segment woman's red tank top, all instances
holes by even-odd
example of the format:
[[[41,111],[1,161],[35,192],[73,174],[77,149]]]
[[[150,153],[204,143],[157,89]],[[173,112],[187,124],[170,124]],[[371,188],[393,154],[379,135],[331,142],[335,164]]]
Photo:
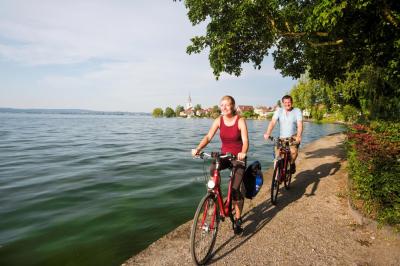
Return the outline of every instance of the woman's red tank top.
[[[239,116],[237,116],[235,123],[231,126],[226,126],[224,122],[222,115],[220,118],[220,137],[222,144],[221,151],[224,155],[228,152],[229,152],[236,156],[242,149],[243,141],[242,143],[241,133],[238,126]]]

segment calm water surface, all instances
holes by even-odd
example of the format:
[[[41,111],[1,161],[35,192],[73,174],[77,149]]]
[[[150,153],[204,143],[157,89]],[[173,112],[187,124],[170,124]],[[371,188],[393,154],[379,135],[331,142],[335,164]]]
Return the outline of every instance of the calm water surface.
[[[207,132],[213,121],[206,119],[155,119],[149,116],[23,114],[8,114],[2,113],[0,120],[0,265],[118,265],[179,225],[192,218],[198,202],[205,192],[202,161],[191,159],[190,152]],[[249,161],[260,160],[264,170],[272,164],[272,147],[263,142],[262,136],[268,121],[248,121],[250,144]],[[341,131],[343,127],[338,125],[305,123],[303,143],[308,143],[325,135]],[[217,135],[206,151],[217,150],[219,146],[219,138]]]

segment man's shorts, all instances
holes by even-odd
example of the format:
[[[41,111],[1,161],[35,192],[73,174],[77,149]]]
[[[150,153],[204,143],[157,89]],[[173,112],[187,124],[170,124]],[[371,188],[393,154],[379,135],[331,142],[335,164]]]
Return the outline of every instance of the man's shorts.
[[[297,158],[298,152],[298,150],[299,144],[294,142],[290,142],[289,145],[291,153],[291,158],[296,158]],[[277,146],[275,146],[275,157],[276,159],[279,155],[280,157],[280,148]],[[294,163],[293,159],[292,159],[291,163]]]

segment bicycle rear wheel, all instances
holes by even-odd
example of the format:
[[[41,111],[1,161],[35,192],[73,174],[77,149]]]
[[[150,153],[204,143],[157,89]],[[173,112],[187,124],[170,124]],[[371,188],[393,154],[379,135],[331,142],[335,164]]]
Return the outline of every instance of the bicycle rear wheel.
[[[280,170],[280,162],[278,161],[275,166],[272,178],[271,189],[271,203],[276,206],[278,193],[279,192],[279,188]]]
[[[290,189],[291,180],[292,176],[292,172],[291,165],[292,164],[288,163],[286,171],[286,176],[284,181],[284,185],[287,190]]]
[[[198,265],[203,265],[209,260],[212,250],[214,246],[217,234],[219,223],[219,217],[217,200],[214,194],[207,194],[200,202],[196,211],[191,231],[190,242],[190,249],[193,261]]]

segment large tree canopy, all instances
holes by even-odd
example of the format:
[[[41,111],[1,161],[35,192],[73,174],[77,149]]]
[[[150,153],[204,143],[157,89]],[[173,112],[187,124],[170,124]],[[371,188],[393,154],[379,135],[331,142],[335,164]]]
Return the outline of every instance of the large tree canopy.
[[[396,0],[254,0],[185,0],[189,19],[195,25],[203,22],[207,23],[207,30],[205,36],[197,36],[191,39],[191,44],[187,49],[188,54],[199,53],[204,50],[209,50],[209,58],[214,74],[217,78],[223,72],[240,76],[243,63],[253,63],[255,68],[260,68],[264,58],[272,48],[276,68],[281,70],[282,75],[297,78],[307,70],[311,78],[323,79],[331,83],[337,78],[343,78],[346,72],[361,69],[365,64],[382,69],[388,83],[400,84],[400,71],[400,1]]]

